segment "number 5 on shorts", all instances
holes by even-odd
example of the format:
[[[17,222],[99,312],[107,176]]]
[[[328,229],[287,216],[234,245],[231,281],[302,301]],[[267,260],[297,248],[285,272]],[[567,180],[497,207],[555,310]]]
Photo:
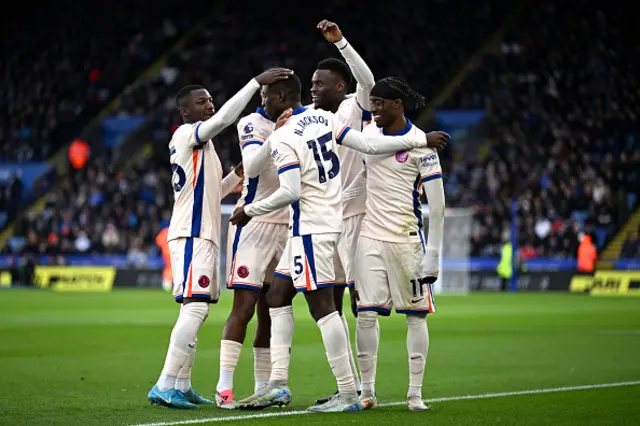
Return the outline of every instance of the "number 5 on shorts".
[[[303,271],[303,265],[301,261],[302,256],[298,255],[299,256],[294,256],[294,273],[296,276],[301,274]]]

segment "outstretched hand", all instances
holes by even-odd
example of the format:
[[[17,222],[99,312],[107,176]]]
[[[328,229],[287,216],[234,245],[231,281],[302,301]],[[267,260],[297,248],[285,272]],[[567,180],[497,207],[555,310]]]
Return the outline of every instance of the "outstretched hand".
[[[440,131],[433,131],[426,134],[427,142],[427,147],[440,150],[445,148],[451,137],[448,133]]]
[[[261,85],[269,85],[279,81],[287,79],[288,78],[295,73],[292,70],[284,68],[273,68],[265,71],[261,74],[255,77],[255,80]]]
[[[334,43],[340,41],[343,37],[340,29],[337,24],[331,21],[325,19],[317,24],[317,28],[320,29],[323,35],[328,42]]]

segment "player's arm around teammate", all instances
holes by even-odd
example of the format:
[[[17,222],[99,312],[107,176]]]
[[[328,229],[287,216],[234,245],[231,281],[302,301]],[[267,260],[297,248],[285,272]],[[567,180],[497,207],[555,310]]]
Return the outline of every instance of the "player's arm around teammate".
[[[222,189],[222,168],[211,139],[233,122],[244,108],[261,84],[268,84],[288,78],[293,73],[285,68],[266,71],[253,79],[224,105],[216,115],[211,95],[204,87],[191,85],[181,89],[176,96],[176,103],[184,123],[173,134],[169,146],[174,196],[174,205],[167,239],[169,246],[174,285],[174,296],[176,301],[182,304],[178,318],[172,332],[163,370],[156,384],[147,395],[152,403],[178,408],[196,408],[200,404],[211,404],[209,400],[203,398],[191,388],[191,368],[196,353],[197,335],[209,312],[209,304],[217,302],[219,293],[216,271],[220,225],[220,200]]]

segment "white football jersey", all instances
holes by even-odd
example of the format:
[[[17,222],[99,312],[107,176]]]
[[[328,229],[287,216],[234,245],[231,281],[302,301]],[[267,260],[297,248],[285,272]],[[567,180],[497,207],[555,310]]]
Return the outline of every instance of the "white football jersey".
[[[366,212],[361,226],[360,235],[371,239],[397,243],[414,242],[424,242],[420,196],[421,183],[442,177],[442,170],[436,150],[429,148],[419,148],[390,155],[366,155]],[[418,137],[425,138],[424,133],[408,121],[407,126],[401,131],[393,135],[400,135],[410,133]],[[363,134],[380,134],[383,130],[372,123],[364,129]]]
[[[168,234],[168,241],[183,237],[196,237],[212,241],[217,247],[219,242],[221,215],[222,167],[212,141],[200,141],[195,132],[201,122],[196,123],[184,124],[175,131],[169,144],[171,166],[172,170],[172,185],[174,193],[174,204]]]
[[[367,125],[371,123],[372,117],[371,112],[363,109],[358,102],[355,94],[349,94],[346,98],[340,105],[335,114],[336,118],[342,123],[346,124],[351,128],[358,131],[362,131]],[[336,151],[340,159],[343,188],[347,188],[352,183],[363,168],[364,154],[351,148],[339,145]],[[345,202],[343,214],[345,218],[365,213],[365,195],[363,192],[361,195]]]
[[[292,204],[290,210],[290,228],[292,236],[327,233],[339,233],[342,229],[342,185],[340,173],[340,161],[335,151],[337,145],[336,140],[342,136],[347,126],[337,121],[330,112],[300,107],[293,111],[292,117],[280,128],[275,131],[270,138],[273,158],[279,174],[294,168],[300,168],[301,178],[301,188],[300,199]]]
[[[279,181],[275,164],[270,156],[267,164],[258,177],[250,178],[245,174],[242,194],[236,205],[238,207],[261,200],[269,196],[279,188]],[[268,138],[273,132],[275,128],[275,123],[271,121],[262,108],[258,108],[256,112],[248,115],[240,119],[237,126],[238,135],[241,149],[253,145],[263,145]],[[287,207],[261,216],[254,217],[253,221],[281,224],[288,224],[289,220],[289,213]]]

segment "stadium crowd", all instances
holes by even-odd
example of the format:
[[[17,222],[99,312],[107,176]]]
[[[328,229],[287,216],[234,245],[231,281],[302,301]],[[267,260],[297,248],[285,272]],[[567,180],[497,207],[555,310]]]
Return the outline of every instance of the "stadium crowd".
[[[449,108],[484,108],[493,142],[485,158],[452,158],[448,152],[441,153],[449,206],[474,206],[476,212],[472,234],[472,256],[496,256],[510,231],[512,195],[518,199],[521,254],[527,257],[537,256],[575,258],[581,232],[592,233],[599,249],[635,205],[640,181],[640,152],[637,145],[638,81],[624,65],[618,52],[629,38],[609,10],[586,8],[580,19],[566,9],[571,5],[555,4],[534,7],[526,13],[496,51],[486,57],[445,106]],[[170,214],[169,172],[166,144],[179,122],[173,97],[178,88],[189,83],[201,83],[209,89],[218,108],[243,84],[262,69],[278,64],[293,68],[307,83],[319,59],[340,54],[314,30],[315,18],[300,17],[298,7],[282,8],[265,23],[268,4],[257,4],[250,14],[234,3],[217,16],[169,60],[158,76],[144,78],[140,85],[127,87],[116,116],[144,114],[153,122],[153,139],[158,149],[157,161],[149,161],[122,172],[99,160],[78,173],[51,197],[42,214],[23,218],[13,233],[27,241],[22,251],[50,253],[92,252],[147,253],[153,246],[153,237]],[[367,16],[345,12],[346,3],[329,4],[325,15],[337,18],[343,32],[371,67],[376,77],[398,74],[429,98],[435,96],[472,53],[496,30],[510,9],[497,0],[480,5],[470,0],[456,2],[459,13],[452,13],[448,2],[415,2],[414,7],[391,8],[371,3]],[[234,127],[220,134],[217,149],[226,172],[241,159]],[[370,16],[384,16],[384,22],[403,22],[392,30],[370,23]],[[630,241],[628,253],[639,244]],[[257,106],[257,98],[246,112]],[[423,20],[426,15],[440,18]],[[259,30],[267,24],[270,31]]]
[[[2,62],[0,60],[0,72],[3,82],[0,89],[0,162],[24,162],[45,160],[70,139],[115,96],[150,64],[168,45],[190,27],[196,15],[192,13],[202,1],[181,1],[181,8],[159,7],[150,8],[147,1],[137,0],[116,4],[102,0],[89,3],[64,0],[44,5],[34,15],[30,9],[4,15],[3,24]],[[19,13],[25,14],[31,25],[25,27]],[[69,19],[70,16],[82,16],[82,19]]]
[[[477,209],[473,234],[473,255],[497,255],[510,229],[512,196],[518,200],[519,241],[523,257],[575,257],[581,232],[591,234],[599,249],[626,219],[636,203],[640,186],[640,124],[640,92],[637,78],[624,60],[634,49],[625,16],[615,5],[605,6],[581,0],[580,15],[573,13],[576,4],[554,3],[532,7],[507,36],[497,50],[487,57],[446,106],[460,108],[484,108],[494,143],[486,159],[455,163],[447,174],[449,179],[455,178]]]
[[[167,224],[171,214],[172,194],[170,186],[162,184],[171,180],[170,171],[156,162],[140,162],[123,171],[115,170],[113,166],[103,161],[96,161],[79,171],[70,179],[64,182],[58,191],[48,194],[44,210],[38,214],[31,213],[17,220],[13,235],[24,236],[22,252],[32,254],[56,255],[61,254],[124,253],[135,263],[149,254],[156,254],[153,242],[158,230]],[[3,251],[12,252],[12,247],[4,246]]]

